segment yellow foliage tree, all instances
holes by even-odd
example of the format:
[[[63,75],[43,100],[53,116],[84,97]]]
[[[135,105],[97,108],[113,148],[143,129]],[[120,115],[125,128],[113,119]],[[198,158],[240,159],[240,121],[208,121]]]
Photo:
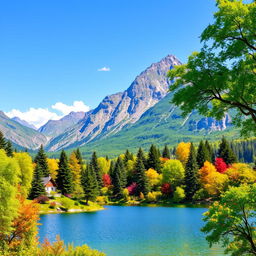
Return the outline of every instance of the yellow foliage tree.
[[[57,159],[48,158],[47,161],[49,169],[50,175],[54,180],[56,179],[57,175],[58,165],[59,160]]]
[[[33,164],[32,159],[28,153],[22,152],[20,153],[14,153],[14,158],[17,162],[19,166],[20,170],[20,180],[21,178],[20,185],[21,187],[20,191],[26,199],[30,191],[32,179],[33,179],[33,172],[34,168]]]
[[[151,188],[159,184],[160,182],[160,177],[159,173],[155,170],[151,168],[149,169],[145,172],[149,182]]]
[[[176,153],[176,158],[182,162],[183,166],[185,166],[188,158],[189,157],[190,149],[190,142],[186,143],[184,142],[180,142],[182,143],[179,143],[176,149],[175,155]]]
[[[108,160],[104,157],[99,157],[97,160],[99,167],[101,171],[101,173],[106,174],[109,172],[110,166],[110,161]]]
[[[242,163],[234,163],[236,164],[232,164],[232,166],[226,170],[225,174],[227,174],[229,178],[231,186],[232,185],[237,186],[244,183],[248,184],[252,184],[256,182],[256,171],[253,170],[248,164]]]
[[[73,193],[78,196],[81,195],[83,190],[82,189],[80,181],[81,181],[81,167],[74,151],[70,156],[69,162],[69,166],[72,174],[73,185],[74,187],[74,191]]]
[[[199,171],[200,179],[203,186],[208,193],[210,195],[214,196],[218,196],[224,191],[228,184],[229,179],[227,175],[222,173],[217,172],[217,171],[214,165],[213,166],[210,162],[206,161],[204,164],[204,165]]]

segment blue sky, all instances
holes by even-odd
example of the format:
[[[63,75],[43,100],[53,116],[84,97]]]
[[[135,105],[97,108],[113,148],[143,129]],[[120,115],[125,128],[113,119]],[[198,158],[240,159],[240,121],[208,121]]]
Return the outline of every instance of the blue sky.
[[[174,54],[184,63],[191,52],[200,49],[200,43],[199,36],[203,29],[211,22],[215,6],[215,0],[111,0],[107,1],[99,0],[92,1],[86,0],[45,0],[41,1],[27,0],[9,0],[1,2],[0,15],[0,83],[1,92],[0,99],[0,109],[6,112],[16,109],[22,113],[27,111],[31,108],[43,108],[62,116],[67,109],[72,109],[73,101],[82,101],[78,105],[85,109],[85,105],[94,108],[106,95],[125,90],[137,75],[153,62],[157,62],[168,54]],[[66,109],[52,108],[56,103],[62,103]],[[109,68],[111,71],[97,71],[104,67]]]

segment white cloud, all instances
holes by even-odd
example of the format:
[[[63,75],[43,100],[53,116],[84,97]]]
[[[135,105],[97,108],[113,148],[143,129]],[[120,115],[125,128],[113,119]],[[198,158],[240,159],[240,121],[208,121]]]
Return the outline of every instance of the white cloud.
[[[108,67],[103,67],[97,70],[100,71],[106,71],[104,72],[110,71],[110,68]]]
[[[52,105],[52,109],[58,110],[59,111],[64,115],[66,115],[73,111],[74,112],[80,112],[78,111],[88,112],[90,110],[89,106],[85,105],[84,102],[80,101],[75,101],[74,100],[73,105],[70,106],[65,104],[61,102],[57,102],[56,104]]]
[[[57,110],[61,113],[59,114],[55,113],[55,112],[50,110],[47,108],[30,108],[27,111],[23,112],[17,109],[13,109],[10,111],[5,113],[9,118],[17,117],[28,122],[28,123],[32,124],[38,128],[45,124],[47,121],[52,120],[57,120],[68,114],[73,111],[77,112],[81,111],[86,112],[90,110],[90,108],[81,101],[75,101],[74,100],[73,105],[67,105],[61,102],[57,102],[57,103],[51,106],[52,109]]]

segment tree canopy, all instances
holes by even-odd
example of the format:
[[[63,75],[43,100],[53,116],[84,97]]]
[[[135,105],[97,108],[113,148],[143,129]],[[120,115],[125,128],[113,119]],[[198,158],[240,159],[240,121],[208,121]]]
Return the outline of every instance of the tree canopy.
[[[199,113],[207,116],[211,116],[217,119],[221,119],[229,109],[234,109],[236,113],[233,119],[233,123],[240,127],[242,135],[256,134],[256,73],[256,2],[252,1],[234,0],[217,0],[217,11],[214,16],[214,22],[205,29],[201,35],[201,39],[203,46],[200,52],[194,52],[189,58],[187,64],[176,66],[169,71],[168,78],[176,81],[171,85],[170,90],[175,92],[172,102],[180,107],[184,115],[189,114],[192,110],[197,109]]]

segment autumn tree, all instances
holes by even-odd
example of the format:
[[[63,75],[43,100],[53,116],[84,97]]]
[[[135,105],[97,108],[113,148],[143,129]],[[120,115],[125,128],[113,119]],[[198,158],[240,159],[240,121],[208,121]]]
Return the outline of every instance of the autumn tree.
[[[180,142],[182,143],[179,143],[176,149],[175,156],[176,154],[177,159],[181,161],[184,166],[185,166],[189,156],[190,150],[190,143]]]
[[[232,119],[234,124],[241,128],[242,135],[256,134],[255,123],[256,125],[256,89],[255,85],[256,81],[255,69],[256,65],[256,37],[255,33],[256,29],[255,15],[256,11],[256,1],[230,0],[217,0],[217,11],[214,15],[214,22],[207,27],[201,35],[202,47],[201,51],[193,53],[189,58],[187,64],[176,66],[169,72],[168,76],[171,81],[175,80],[174,84],[171,85],[170,90],[175,92],[172,102],[180,107],[185,116],[195,109],[201,114],[219,119],[223,118],[226,112],[231,109],[236,110],[236,117]]]
[[[151,189],[158,185],[159,185],[160,181],[160,174],[155,170],[151,168],[149,169],[145,172],[146,174],[147,180],[148,178],[149,185]]]
[[[61,151],[59,162],[59,167],[56,181],[58,189],[60,190],[63,195],[69,194],[72,193],[73,189],[72,182],[72,175],[69,167],[68,160],[67,156],[64,150]]]
[[[255,224],[256,214],[255,210],[256,196],[256,184],[252,185],[243,185],[239,187],[232,187],[221,196],[220,202],[215,202],[204,215],[204,220],[205,224],[202,230],[206,235],[206,238],[210,246],[217,244],[225,248],[225,253],[233,256],[242,255],[256,255],[256,245],[255,241],[256,235]]]
[[[58,165],[58,161],[60,160],[52,158],[47,158],[47,162],[49,169],[49,171],[51,178],[55,180],[57,176]]]
[[[73,193],[77,196],[78,196],[82,193],[82,189],[80,181],[81,181],[81,165],[79,164],[79,160],[77,158],[77,154],[74,152],[72,152],[69,159],[69,168],[71,172],[72,176]]]
[[[43,145],[41,145],[35,158],[34,161],[38,166],[39,164],[39,166],[43,173],[44,178],[45,177],[49,176],[49,169],[47,161],[47,157],[44,150]]]
[[[29,154],[24,152],[19,152],[21,153],[14,153],[14,158],[17,162],[19,166],[20,170],[20,192],[24,198],[28,198],[27,197],[30,191],[32,183],[33,175],[34,170],[33,165],[32,159]]]
[[[215,164],[214,162],[216,168],[219,173],[223,173],[227,170],[228,166],[222,158],[216,158],[215,160]]]
[[[198,169],[196,157],[196,152],[193,143],[191,143],[190,146],[189,156],[185,167],[185,176],[184,180],[185,186],[186,199],[188,200],[192,200],[193,196],[198,189],[199,188],[198,179]]]

